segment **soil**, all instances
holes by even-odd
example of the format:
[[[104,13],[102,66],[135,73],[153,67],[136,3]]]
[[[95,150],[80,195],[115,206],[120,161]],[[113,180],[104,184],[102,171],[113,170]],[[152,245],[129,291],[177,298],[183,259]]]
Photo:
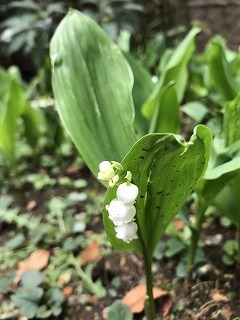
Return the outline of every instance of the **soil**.
[[[208,320],[212,319],[225,320],[230,320],[240,315],[240,276],[236,275],[233,267],[227,267],[222,263],[223,245],[226,240],[235,238],[235,228],[225,229],[222,228],[216,219],[212,224],[206,221],[203,225],[202,240],[206,240],[218,234],[222,235],[222,239],[218,245],[205,245],[204,251],[209,259],[214,263],[214,267],[210,272],[196,278],[189,284],[185,286],[183,279],[176,278],[176,265],[181,256],[171,259],[164,259],[160,262],[154,260],[153,269],[154,286],[158,287],[169,292],[173,300],[173,305],[169,315],[164,317],[165,320],[175,319],[180,320]],[[79,303],[80,298],[74,289],[72,295],[66,297],[63,314],[55,319],[64,320],[83,320],[104,319],[105,308],[111,305],[115,299],[120,299],[131,289],[143,281],[144,277],[143,268],[143,262],[140,256],[133,253],[126,253],[118,252],[112,249],[110,253],[103,254],[100,260],[94,263],[92,276],[94,281],[100,278],[108,293],[106,298],[98,300],[93,296],[89,296],[87,300],[84,304]],[[38,203],[35,213],[37,215],[46,213],[46,202],[49,198],[49,188],[41,192],[32,190],[31,195],[31,199],[37,199]],[[76,172],[68,175],[71,179],[75,179],[84,177],[89,183],[88,188],[97,190],[103,193],[104,189],[95,179],[85,167],[81,172]],[[25,208],[28,201],[30,186],[25,184],[24,190],[11,190],[15,197],[15,205]],[[96,213],[97,222],[93,227],[89,224],[88,229],[93,229],[95,233],[99,233],[104,232],[100,212]],[[8,239],[9,228],[3,228],[1,236],[1,246]],[[51,190],[51,195],[64,196],[64,188],[60,187],[55,190]],[[156,307],[159,312],[159,319],[161,319],[161,311],[164,301],[160,299],[156,303]],[[144,314],[134,314],[134,320],[139,320],[143,318]],[[73,278],[72,287],[76,288],[78,284]],[[119,279],[118,286],[114,285],[113,280]]]

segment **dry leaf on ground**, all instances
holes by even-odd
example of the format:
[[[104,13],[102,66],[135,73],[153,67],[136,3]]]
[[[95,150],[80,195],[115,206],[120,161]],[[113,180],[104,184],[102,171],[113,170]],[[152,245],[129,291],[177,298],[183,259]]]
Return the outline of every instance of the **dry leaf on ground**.
[[[26,210],[29,211],[31,211],[37,207],[37,203],[36,200],[31,200],[27,203],[26,208]]]
[[[94,240],[88,244],[86,248],[82,251],[81,255],[81,259],[80,260],[81,266],[85,265],[89,262],[96,261],[100,256],[100,248],[98,243],[97,240]]]
[[[123,297],[122,302],[124,303],[131,309],[132,313],[139,313],[143,311],[144,309],[144,302],[146,294],[146,285],[140,284],[132,289]],[[164,297],[163,305],[162,306],[162,310],[163,316],[167,316],[169,312],[172,305],[172,300],[168,292],[160,289],[158,288],[153,288],[153,295],[154,299],[156,299]]]
[[[221,310],[221,315],[224,319],[225,320],[230,320],[231,318],[232,313],[231,308],[231,307],[227,304],[223,306]]]
[[[73,287],[69,286],[66,286],[68,287],[64,287],[62,290],[62,293],[66,296],[71,295],[73,292]]]
[[[27,270],[40,270],[46,267],[47,266],[50,254],[50,251],[45,249],[39,249],[35,251],[29,256],[29,257],[24,260],[19,262],[18,264],[18,268],[16,274],[16,276],[14,280],[14,284],[17,284],[20,280],[23,273]]]
[[[211,295],[210,295],[213,300],[221,301],[226,302],[230,301],[229,300],[229,298],[221,293],[216,289],[215,289],[211,291]]]
[[[175,226],[177,230],[183,230],[183,229],[185,225],[185,224],[181,219],[175,218],[172,222],[174,226]]]

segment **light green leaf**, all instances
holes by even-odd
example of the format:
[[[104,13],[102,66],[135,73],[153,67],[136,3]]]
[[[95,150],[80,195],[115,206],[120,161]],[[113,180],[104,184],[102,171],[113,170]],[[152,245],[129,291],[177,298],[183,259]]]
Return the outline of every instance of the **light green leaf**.
[[[170,82],[163,87],[159,96],[158,105],[156,105],[153,117],[152,118],[149,130],[149,133],[159,132],[160,133],[169,132],[174,133],[178,133],[181,121],[180,119],[179,108],[175,87],[176,87],[174,82]]]
[[[196,188],[196,192],[200,200],[201,205],[206,209],[223,188],[240,172],[240,156],[233,159],[214,168],[207,171],[203,177],[198,181]]]
[[[96,176],[98,169],[99,162],[107,159],[121,161],[124,156],[136,140],[136,136],[133,125],[134,117],[134,108],[132,99],[133,75],[130,67],[116,46],[93,20],[75,10],[70,10],[58,27],[52,39],[50,52],[52,64],[52,75],[53,87],[57,108],[63,123],[86,163]]]
[[[226,146],[229,146],[235,142],[240,139],[240,110],[240,93],[236,98],[231,101],[227,102],[226,103],[224,107],[224,127],[225,137],[225,142]]]
[[[36,287],[32,288],[23,288],[18,290],[15,294],[11,296],[11,298],[15,306],[19,308],[22,315],[30,319],[33,318],[37,311],[38,307],[38,303],[42,297],[44,292],[42,288]]]
[[[229,62],[227,61],[225,51],[226,51],[226,47],[224,39],[220,36],[216,36],[207,44],[207,55],[211,81],[213,85],[221,96],[224,101],[233,100],[237,94],[237,91],[235,87],[233,76]]]
[[[137,212],[136,217],[141,235],[138,239],[134,240],[127,244],[123,241],[116,238],[113,223],[108,217],[108,213],[105,208],[116,196],[116,187],[108,189],[105,198],[103,216],[105,229],[109,239],[113,246],[119,250],[129,250],[142,251],[143,241],[151,257],[158,242],[164,231],[190,194],[196,182],[205,170],[208,162],[211,139],[211,133],[209,129],[204,126],[200,125],[195,128],[194,134],[188,144],[179,136],[172,134],[149,134],[140,139],[130,150],[123,160],[122,163],[123,168],[132,172],[133,176],[133,183],[137,185],[139,189],[139,195],[136,202],[136,206]]]
[[[145,116],[150,122],[152,118],[156,107],[159,103],[159,98],[161,95],[161,91],[164,86],[173,80],[176,84],[176,91],[179,104],[183,97],[187,81],[187,75],[186,66],[195,49],[195,42],[194,44],[195,36],[200,32],[199,28],[193,28],[172,54],[166,65],[163,69],[159,80],[152,93],[144,105],[142,111]]]
[[[181,110],[187,114],[189,116],[194,119],[197,123],[201,123],[204,118],[208,113],[208,110],[206,106],[201,103],[197,101],[191,101],[181,106]]]
[[[31,287],[36,287],[41,284],[43,280],[43,276],[41,272],[37,270],[28,270],[24,272],[21,278],[21,281],[24,287],[33,288]]]
[[[24,235],[23,233],[19,233],[17,234],[10,239],[5,243],[5,247],[9,248],[13,250],[21,246],[24,242],[26,240]]]
[[[23,117],[25,128],[26,137],[31,144],[35,144],[37,139],[39,135],[39,131],[40,117],[39,113],[30,106],[26,98],[23,90],[17,80],[11,74],[7,72],[0,68],[0,151],[13,163],[15,159],[15,140],[17,131],[18,121],[19,117]]]
[[[239,192],[240,178],[240,174],[238,173],[230,182],[228,185],[223,188],[214,201],[216,204],[221,210],[224,215],[225,215],[234,223],[239,227],[240,225],[240,201]]]

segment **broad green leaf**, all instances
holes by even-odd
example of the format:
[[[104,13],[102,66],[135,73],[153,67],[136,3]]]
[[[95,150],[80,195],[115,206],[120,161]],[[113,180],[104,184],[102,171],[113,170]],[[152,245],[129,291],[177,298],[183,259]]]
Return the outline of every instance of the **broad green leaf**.
[[[154,111],[159,102],[159,98],[161,95],[161,91],[164,86],[173,80],[176,84],[176,91],[179,104],[182,100],[187,82],[187,73],[186,68],[187,64],[193,53],[195,49],[195,42],[194,44],[195,36],[200,32],[199,28],[193,28],[172,54],[166,65],[163,69],[159,80],[150,96],[143,106],[142,112],[146,118],[150,121],[153,117]]]
[[[201,122],[208,113],[208,110],[206,106],[201,103],[197,101],[191,101],[181,106],[181,110],[187,114],[189,116],[194,119],[197,123],[201,123]]]
[[[129,53],[123,52],[124,55],[130,65],[133,72],[134,79],[133,92],[133,97],[135,109],[135,126],[138,132],[139,136],[142,136],[148,132],[148,122],[146,118],[142,115],[141,110],[142,106],[151,94],[154,87],[154,83],[153,83],[150,75],[147,71],[135,57]]]
[[[223,99],[225,101],[234,99],[237,94],[237,91],[234,82],[233,74],[232,73],[230,63],[227,61],[225,52],[226,48],[224,40],[221,36],[215,36],[209,43],[207,46],[207,54],[211,80],[212,84],[216,89]]]
[[[156,105],[153,117],[150,124],[149,133],[159,132],[160,133],[169,132],[174,133],[178,133],[181,121],[180,119],[179,108],[175,87],[175,83],[171,82],[162,88],[161,93],[159,97],[158,105]]]
[[[110,201],[116,197],[116,187],[108,189],[104,203],[103,218],[106,232],[112,245],[119,250],[133,250],[141,252],[143,242],[147,249],[150,257],[153,253],[154,249],[163,233],[175,215],[187,199],[194,187],[196,182],[205,170],[208,162],[211,139],[211,133],[209,129],[204,126],[200,125],[194,129],[196,130],[189,142],[185,142],[182,137],[171,134],[149,134],[140,139],[130,150],[123,160],[122,163],[123,168],[132,172],[133,176],[133,183],[137,185],[139,189],[139,195],[136,202],[136,206],[137,212],[136,216],[141,236],[137,239],[132,241],[128,244],[116,238],[113,223],[108,217],[108,213],[105,207]]]
[[[212,169],[208,170],[202,178],[198,182],[196,188],[196,192],[198,195],[201,205],[203,206],[203,210],[207,208],[219,193],[240,171],[240,157],[237,157]]]
[[[133,125],[134,117],[134,108],[132,98],[133,76],[129,65],[116,46],[93,20],[75,10],[70,10],[58,27],[51,41],[50,52],[52,64],[52,75],[53,87],[57,108],[64,126],[73,140],[86,163],[96,176],[99,163],[106,159],[121,161],[129,149],[137,140]]]
[[[224,107],[224,127],[225,137],[226,143],[225,141],[226,146],[230,146],[231,145],[235,142],[240,139],[240,95],[238,95],[235,99],[226,103]]]

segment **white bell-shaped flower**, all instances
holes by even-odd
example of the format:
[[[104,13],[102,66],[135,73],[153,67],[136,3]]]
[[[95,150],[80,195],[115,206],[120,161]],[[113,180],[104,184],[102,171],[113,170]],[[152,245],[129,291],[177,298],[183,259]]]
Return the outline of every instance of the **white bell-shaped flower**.
[[[99,168],[100,172],[98,174],[98,179],[102,180],[106,180],[108,181],[114,177],[115,173],[113,168],[111,164],[111,162],[107,161],[103,161],[99,164]]]
[[[136,208],[132,205],[127,206],[123,204],[124,203],[116,198],[112,200],[109,205],[106,206],[106,209],[109,213],[109,219],[113,221],[114,225],[117,226],[128,223],[128,222],[132,221],[136,213]]]
[[[128,243],[134,239],[136,239],[138,238],[137,233],[138,226],[137,225],[135,222],[128,222],[130,223],[123,224],[119,226],[115,227],[116,235],[117,238],[121,239],[126,242]]]
[[[117,198],[121,201],[126,205],[130,205],[134,204],[138,195],[138,187],[135,185],[131,183],[130,184],[126,183],[121,183],[117,189]]]

